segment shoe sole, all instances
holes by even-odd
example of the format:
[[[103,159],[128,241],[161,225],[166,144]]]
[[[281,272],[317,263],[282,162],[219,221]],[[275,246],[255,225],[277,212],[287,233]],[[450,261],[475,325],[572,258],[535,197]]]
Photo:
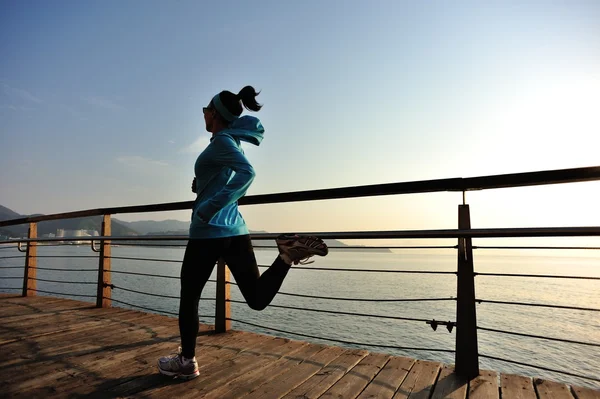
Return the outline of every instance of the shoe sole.
[[[320,249],[313,247],[303,247],[310,251],[314,252],[314,255],[325,256],[328,254],[328,248],[324,241],[319,238],[314,236],[292,235],[288,236],[286,235],[282,235],[275,240],[278,246],[286,243],[299,241],[299,238],[304,238],[310,240],[316,241],[319,243],[318,246],[324,246],[324,249]]]
[[[160,374],[167,376],[179,378],[185,380],[190,380],[195,378],[199,376],[199,371],[197,371],[193,374],[183,374],[176,372],[172,372],[164,370],[160,368],[160,365],[158,365],[158,369]]]

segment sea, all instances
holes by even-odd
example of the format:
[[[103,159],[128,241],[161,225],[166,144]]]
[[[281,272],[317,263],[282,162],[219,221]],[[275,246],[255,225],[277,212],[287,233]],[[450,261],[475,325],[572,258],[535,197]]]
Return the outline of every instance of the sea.
[[[395,249],[391,252],[331,250],[329,255],[301,268],[292,268],[271,306],[262,311],[253,311],[244,303],[232,303],[231,308],[234,329],[256,332],[313,342],[454,364],[454,353],[426,350],[431,349],[454,350],[456,329],[451,332],[442,324],[436,330],[422,320],[456,321],[456,274],[410,274],[389,272],[406,270],[423,271],[457,271],[457,250]],[[597,346],[567,343],[482,330],[477,331],[479,354],[600,379],[600,311],[578,310],[490,303],[484,300],[543,304],[600,309],[600,280],[490,276],[478,275],[475,280],[476,298],[485,301],[476,305],[478,327],[591,343]],[[184,247],[147,247],[117,245],[112,248],[113,307],[135,308],[140,306],[174,318],[178,310],[178,299],[152,296],[143,293],[173,296],[179,295],[179,275]],[[507,250],[476,249],[474,253],[475,271],[480,273],[533,274],[600,277],[600,251],[521,251],[517,254]],[[66,245],[62,246],[38,246],[38,278],[44,280],[94,283],[97,279],[98,255],[87,245]],[[547,379],[600,390],[600,382],[498,360],[480,357],[480,368]],[[0,246],[0,293],[19,293],[22,286],[24,255],[13,246]],[[96,285],[38,281],[37,289],[53,293],[38,293],[93,302],[93,298],[68,296],[73,295],[96,295]],[[203,293],[199,311],[202,323],[213,324],[215,285],[209,281]],[[256,257],[263,272],[278,255],[274,248],[256,248]],[[319,299],[289,294],[350,299],[364,299],[369,301]],[[233,300],[244,301],[236,286],[231,289]],[[116,272],[139,273],[166,276],[170,278],[125,274]],[[431,301],[392,301],[396,299],[432,299],[442,299]],[[320,309],[328,312],[315,312],[306,309]],[[302,308],[298,310],[275,306]],[[422,319],[418,321],[395,318]]]

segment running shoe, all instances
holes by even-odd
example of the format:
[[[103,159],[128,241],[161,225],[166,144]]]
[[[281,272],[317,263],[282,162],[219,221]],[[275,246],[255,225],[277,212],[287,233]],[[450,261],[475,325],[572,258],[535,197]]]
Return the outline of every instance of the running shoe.
[[[314,236],[306,236],[294,234],[281,234],[276,240],[277,246],[281,255],[284,260],[288,260],[292,263],[306,265],[315,261],[306,261],[314,255],[325,256],[328,254],[328,248],[322,239]]]
[[[199,376],[198,364],[195,358],[189,359],[185,359],[181,353],[181,348],[180,346],[178,353],[163,357],[158,360],[158,369],[161,374],[187,380],[192,379]]]

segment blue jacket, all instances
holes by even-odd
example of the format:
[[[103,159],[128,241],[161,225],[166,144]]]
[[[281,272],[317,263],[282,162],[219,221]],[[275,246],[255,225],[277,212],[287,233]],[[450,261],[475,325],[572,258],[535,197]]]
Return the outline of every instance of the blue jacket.
[[[241,140],[258,146],[263,139],[264,129],[261,123],[257,118],[250,116],[242,116],[236,120],[226,129],[219,132],[212,137],[208,146],[198,157],[194,167],[196,179],[197,197],[194,203],[190,228],[190,238],[195,239],[228,237],[249,234],[246,224],[238,209],[237,200],[243,196],[250,186],[255,176],[255,171],[245,156],[241,146]]]

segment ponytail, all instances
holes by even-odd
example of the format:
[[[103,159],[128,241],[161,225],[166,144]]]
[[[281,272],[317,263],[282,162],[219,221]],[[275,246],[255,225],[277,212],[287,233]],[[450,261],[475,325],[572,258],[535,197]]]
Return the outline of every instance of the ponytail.
[[[256,98],[258,94],[252,86],[246,86],[240,90],[240,91],[237,95],[238,100],[242,102],[243,106],[248,110],[258,112],[262,107],[262,105],[257,103]]]
[[[211,105],[215,107],[220,116],[227,122],[231,122],[242,114],[243,109],[241,103],[247,109],[251,111],[259,111],[262,107],[262,105],[257,103],[256,98],[258,94],[252,86],[244,86],[237,95],[229,91],[223,91],[216,95],[211,102]]]

